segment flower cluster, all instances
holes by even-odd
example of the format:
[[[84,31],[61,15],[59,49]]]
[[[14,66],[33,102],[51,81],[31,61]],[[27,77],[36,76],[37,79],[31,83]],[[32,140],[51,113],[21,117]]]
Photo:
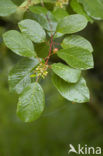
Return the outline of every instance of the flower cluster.
[[[30,76],[33,77],[42,77],[44,79],[47,75],[48,73],[47,68],[48,70],[48,65],[45,64],[41,62],[37,67],[35,70],[33,75]]]
[[[56,5],[58,7],[63,8],[63,6],[68,4],[69,2],[69,0],[57,0]]]

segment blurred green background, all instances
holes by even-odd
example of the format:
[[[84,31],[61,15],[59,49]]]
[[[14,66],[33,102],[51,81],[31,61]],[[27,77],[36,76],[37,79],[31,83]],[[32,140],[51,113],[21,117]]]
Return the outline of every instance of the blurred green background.
[[[91,98],[90,103],[80,104],[72,103],[67,101],[61,97],[53,86],[50,77],[46,78],[44,82],[41,82],[45,92],[46,96],[46,105],[45,110],[40,119],[32,123],[26,124],[21,121],[16,115],[17,95],[9,93],[8,84],[7,78],[9,70],[13,67],[20,58],[20,57],[16,55],[6,48],[2,40],[2,34],[6,31],[10,29],[17,29],[17,21],[14,16],[12,17],[6,18],[0,18],[0,156],[67,156],[68,154],[69,144],[73,144],[76,148],[78,144],[91,146],[95,147],[98,146],[103,147],[103,21],[97,22],[93,24],[89,24],[87,28],[83,31],[80,34],[88,39],[92,44],[94,48],[94,52],[95,68],[85,73],[85,78],[87,79],[87,83],[91,93]]]

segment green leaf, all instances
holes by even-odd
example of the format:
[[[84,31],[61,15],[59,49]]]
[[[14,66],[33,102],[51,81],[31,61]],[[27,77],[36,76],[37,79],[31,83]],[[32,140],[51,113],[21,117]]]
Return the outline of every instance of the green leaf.
[[[75,14],[76,15],[72,15],[64,17],[62,20],[60,20],[57,26],[57,32],[59,32],[65,34],[69,34],[81,31],[82,30],[87,26],[87,20],[83,15]]]
[[[73,84],[68,83],[63,80],[57,76],[55,75],[53,75],[53,79],[52,77],[53,83],[54,85],[61,95],[66,99],[73,102],[81,103],[88,102],[90,98],[89,91],[86,85],[86,82],[82,76],[79,81],[77,83]]]
[[[93,68],[93,58],[91,53],[87,50],[81,48],[73,47],[74,48],[63,49],[59,51],[58,51],[57,55],[72,67],[75,68],[84,70],[88,69]]]
[[[56,63],[52,65],[52,68],[53,72],[63,79],[69,83],[74,83],[78,81],[80,77],[81,73],[81,71],[76,69],[71,68],[68,66],[61,63]]]
[[[62,8],[55,8],[55,11],[54,9],[53,14],[55,18],[58,22],[63,18],[67,16],[68,16],[68,12]],[[63,33],[56,32],[56,34],[55,32],[54,38],[58,38],[64,35],[63,34]],[[56,27],[55,30],[56,31]],[[57,27],[57,24],[56,25]]]
[[[45,103],[44,93],[41,87],[38,83],[33,83],[29,85],[24,89],[24,90],[20,96],[19,101],[17,107],[17,113],[19,117],[19,118],[25,122],[31,122],[39,118],[44,109]]]
[[[53,10],[53,15],[54,15],[57,21],[59,21],[66,16],[68,16],[68,13],[65,9],[61,8],[55,8],[54,12]]]
[[[62,43],[62,47],[66,49],[68,48],[77,47],[82,48],[91,52],[93,52],[93,49],[91,43],[83,37],[82,37],[78,35],[72,35],[70,36],[65,38]]]
[[[40,23],[41,26],[48,31],[53,32],[57,31],[56,30],[57,25],[57,21],[54,16],[49,10],[46,15],[42,13],[40,14],[34,14],[32,15],[35,20],[39,23]]]
[[[41,28],[40,24],[33,20],[27,19],[25,20],[23,20],[18,23],[20,24],[18,24],[21,31],[22,32],[29,38],[36,43],[44,42],[46,37],[46,34],[42,27]]]
[[[39,6],[32,6],[29,8],[31,12],[38,14],[42,14],[46,15],[48,11],[46,8]]]
[[[94,1],[88,0],[78,0],[78,2],[80,2],[83,6],[88,15],[97,20],[103,19],[103,0],[92,0]]]
[[[0,16],[8,16],[15,12],[16,12],[17,6],[10,0],[0,0]]]
[[[94,21],[91,19],[92,18],[88,16],[84,10],[83,6],[79,3],[78,4],[78,0],[71,0],[70,2],[71,8],[72,6],[73,11],[79,14],[84,15],[87,19],[89,21],[92,23]]]
[[[8,76],[9,83],[10,91],[14,92],[14,91],[18,93],[19,95],[24,89],[24,88],[28,86],[28,84],[32,83],[31,82],[30,75],[31,72],[37,65],[39,63],[37,59],[32,59],[24,58],[22,59],[15,65],[11,71],[10,70],[9,77]]]
[[[32,40],[29,40],[26,36],[15,30],[11,30],[3,34],[3,39],[7,47],[13,51],[15,53],[21,56],[31,57],[35,57],[36,56],[36,52],[35,54],[33,44],[31,41]]]
[[[63,36],[65,34],[57,32],[54,34],[54,39],[57,38],[59,38]]]

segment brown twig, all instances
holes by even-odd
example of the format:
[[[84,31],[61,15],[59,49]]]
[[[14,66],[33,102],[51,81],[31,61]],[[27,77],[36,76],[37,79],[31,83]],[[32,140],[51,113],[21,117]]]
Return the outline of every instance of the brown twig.
[[[49,59],[51,55],[53,43],[53,35],[51,33],[51,41],[50,46],[49,53],[47,57],[47,59],[45,63],[46,64],[48,64]]]
[[[51,39],[49,52],[48,56],[45,58],[47,58],[45,64],[47,65],[50,57],[51,55],[53,43],[53,35],[51,32]],[[47,14],[46,13],[46,17],[48,21],[51,31],[52,32],[52,26],[49,18]],[[41,4],[44,8],[45,6],[43,0],[41,0]]]

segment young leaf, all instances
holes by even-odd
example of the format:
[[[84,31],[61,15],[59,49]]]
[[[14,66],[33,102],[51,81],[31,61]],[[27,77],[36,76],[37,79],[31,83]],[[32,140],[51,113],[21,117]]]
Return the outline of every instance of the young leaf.
[[[73,84],[68,83],[64,81],[64,80],[60,78],[56,75],[53,75],[53,79],[52,77],[53,83],[54,85],[61,95],[66,99],[73,102],[81,103],[88,102],[90,98],[89,91],[86,85],[86,82],[82,76],[79,81],[77,83]]]
[[[24,89],[24,90],[20,96],[17,107],[17,113],[20,119],[24,121],[25,122],[31,122],[39,118],[44,109],[45,103],[44,93],[42,88],[41,87],[38,83],[33,83],[29,85]]]
[[[44,30],[43,29],[40,24],[33,20],[27,19],[25,20],[23,20],[18,23],[20,24],[18,24],[21,31],[22,32],[29,38],[36,43],[44,42],[46,37],[46,34]]]
[[[30,76],[30,72],[38,65],[36,64],[40,64],[39,63],[37,59],[32,59],[24,58],[20,60],[13,68],[10,72],[9,75],[8,79],[9,83],[10,91],[14,91],[18,93],[19,95],[24,89],[24,88],[28,86],[29,83],[30,85],[31,81]]]
[[[89,21],[92,23],[93,22],[92,18],[88,16],[84,10],[83,6],[77,1],[79,0],[71,0],[70,2],[71,8],[72,6],[73,11],[79,14],[84,15],[87,19]]]
[[[83,37],[82,37],[78,35],[72,35],[70,36],[65,38],[62,43],[62,47],[65,49],[69,48],[76,47],[82,48],[91,52],[93,52],[93,49],[91,43]]]
[[[0,0],[0,16],[8,16],[13,13],[16,12],[17,6],[10,0]]]
[[[59,51],[58,51],[57,55],[67,63],[74,68],[85,70],[88,69],[93,68],[93,57],[91,53],[87,50],[80,48],[76,47],[72,47],[74,48],[63,49]]]
[[[63,79],[69,83],[74,83],[78,81],[80,77],[81,73],[81,71],[76,69],[71,68],[68,66],[61,63],[56,63],[52,65],[52,68],[53,72]]]
[[[76,15],[72,15],[64,17],[62,20],[60,20],[57,26],[57,32],[59,32],[65,34],[69,34],[81,31],[82,30],[87,26],[87,20],[83,15],[75,14]]]
[[[78,2],[80,2],[83,6],[88,15],[97,20],[99,20],[103,19],[103,1],[101,0],[92,0],[94,1],[88,0],[78,0]]]
[[[3,34],[3,39],[7,47],[17,54],[21,56],[31,57],[35,57],[36,55],[36,53],[35,53],[32,41],[27,38],[26,36],[15,30],[11,30]]]

